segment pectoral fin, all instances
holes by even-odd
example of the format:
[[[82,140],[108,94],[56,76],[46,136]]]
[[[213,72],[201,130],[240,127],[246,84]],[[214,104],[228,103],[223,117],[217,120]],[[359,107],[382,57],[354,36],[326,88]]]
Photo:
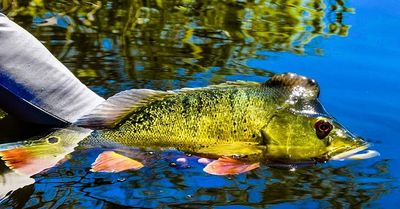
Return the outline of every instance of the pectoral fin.
[[[257,162],[258,163],[252,163],[230,158],[219,158],[219,159],[212,162],[207,165],[203,170],[204,171],[210,174],[217,175],[233,175],[243,173],[257,168],[261,165]]]
[[[220,158],[208,164],[203,170],[209,174],[218,175],[233,175],[243,173],[254,169],[260,167],[258,162],[262,157],[263,153],[265,150],[265,146],[262,146],[257,143],[249,142],[233,142],[235,143],[223,144],[204,148],[199,151],[199,154],[209,156],[219,156]]]
[[[92,165],[91,171],[94,172],[119,172],[127,170],[137,170],[141,169],[144,165],[140,162],[125,156],[119,154],[113,151],[105,151],[99,155],[95,161]]]

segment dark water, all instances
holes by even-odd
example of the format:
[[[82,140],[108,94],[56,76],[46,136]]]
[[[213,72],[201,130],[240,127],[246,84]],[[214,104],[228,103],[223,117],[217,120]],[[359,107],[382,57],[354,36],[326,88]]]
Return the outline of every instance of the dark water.
[[[315,78],[321,86],[321,99],[327,110],[352,131],[372,142],[382,156],[360,161],[329,162],[325,164],[293,171],[264,167],[236,176],[212,176],[203,172],[195,157],[189,157],[189,165],[170,166],[182,153],[171,151],[149,153],[137,151],[148,163],[142,170],[117,173],[94,173],[89,171],[90,165],[103,149],[76,150],[63,163],[51,169],[33,176],[34,182],[12,178],[24,188],[14,189],[1,201],[0,208],[110,208],[120,206],[130,207],[197,208],[207,207],[222,208],[397,208],[400,202],[399,177],[398,169],[400,165],[399,146],[400,78],[396,72],[400,53],[398,35],[400,23],[399,2],[395,0],[379,1],[317,1],[280,0],[276,1],[216,0],[197,1],[193,0],[103,1],[2,1],[2,5],[6,14],[34,35],[84,83],[100,95],[107,97],[123,90],[134,88],[169,89],[204,86],[229,80],[265,81],[270,72],[294,72]]]

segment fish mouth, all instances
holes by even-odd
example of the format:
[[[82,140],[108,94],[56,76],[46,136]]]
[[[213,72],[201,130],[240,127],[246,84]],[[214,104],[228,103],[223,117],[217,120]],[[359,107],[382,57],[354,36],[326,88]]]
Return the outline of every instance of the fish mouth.
[[[349,158],[356,155],[362,151],[363,151],[369,148],[370,145],[367,143],[365,143],[365,144],[355,148],[351,148],[339,149],[332,152],[331,155],[330,159],[333,160],[341,160],[347,158]]]
[[[328,160],[335,160],[354,159],[366,159],[371,158],[377,156],[379,156],[379,152],[372,150],[367,150],[371,145],[360,137],[356,137],[352,143],[348,144],[345,146],[339,144],[335,146],[337,146],[338,147],[331,150],[325,155],[327,161]]]

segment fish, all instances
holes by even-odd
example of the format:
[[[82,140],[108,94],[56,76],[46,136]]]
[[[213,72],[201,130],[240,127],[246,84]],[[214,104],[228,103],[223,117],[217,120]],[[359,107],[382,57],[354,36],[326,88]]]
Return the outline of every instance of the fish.
[[[320,92],[318,83],[312,79],[292,73],[275,74],[266,82],[233,81],[201,88],[185,88],[176,90],[164,91],[145,89],[134,89],[121,92],[111,97],[75,122],[70,126],[94,130],[89,136],[79,142],[82,147],[99,146],[106,144],[120,144],[124,146],[147,149],[166,149],[171,148],[211,160],[204,168],[205,172],[216,175],[229,175],[243,173],[258,168],[263,163],[304,164],[304,162],[323,162],[333,159],[340,159],[342,155],[351,160],[350,156],[366,149],[370,146],[366,141],[350,132],[325,110],[318,99]],[[144,165],[117,152],[111,150],[99,155],[93,164],[92,171],[109,172],[139,169]],[[63,139],[63,135],[58,134],[58,138]]]
[[[150,147],[155,148],[164,147],[172,147],[184,152],[217,160],[212,162],[205,170],[238,166],[244,171],[258,167],[260,162],[285,163],[324,162],[333,158],[337,160],[343,152],[353,154],[366,149],[370,146],[366,141],[350,132],[325,110],[319,100],[320,89],[318,83],[312,79],[292,73],[275,74],[267,82],[260,83],[256,82],[236,81],[200,88],[187,88],[170,91],[161,91],[145,89],[136,89],[124,91],[111,97],[88,114],[79,119],[75,125],[87,128],[96,129],[96,136],[90,140],[96,143],[106,140],[134,147]]]

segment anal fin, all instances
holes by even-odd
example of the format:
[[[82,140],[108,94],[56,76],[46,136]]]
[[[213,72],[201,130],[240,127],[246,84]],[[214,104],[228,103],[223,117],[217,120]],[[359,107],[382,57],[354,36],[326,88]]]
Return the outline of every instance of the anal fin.
[[[93,172],[119,172],[127,170],[138,170],[145,166],[140,162],[125,156],[117,153],[113,151],[105,151],[99,155],[95,161],[92,165],[91,170]]]

